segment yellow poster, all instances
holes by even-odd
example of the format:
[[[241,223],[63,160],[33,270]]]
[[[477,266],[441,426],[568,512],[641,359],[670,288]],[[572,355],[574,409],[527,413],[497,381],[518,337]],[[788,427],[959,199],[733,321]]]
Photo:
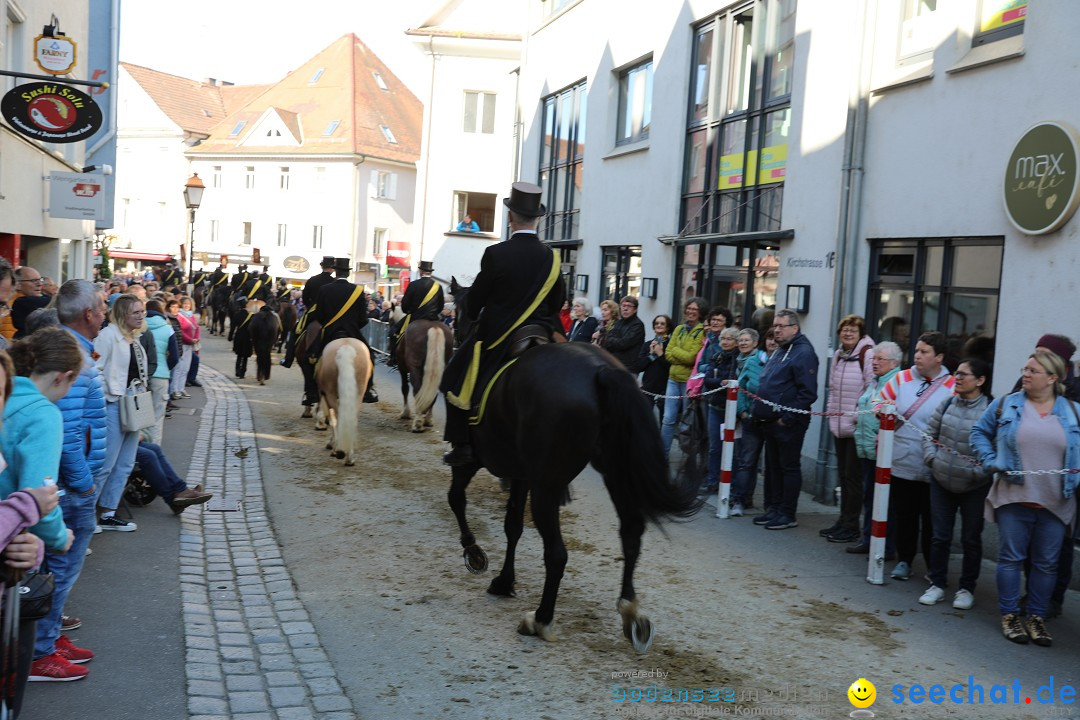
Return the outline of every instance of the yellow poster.
[[[782,145],[765,147],[761,152],[761,173],[760,184],[767,184],[783,182],[786,177],[786,167],[787,145]],[[753,163],[752,167],[757,165]]]
[[[1024,0],[999,0],[995,2],[990,0],[984,0],[980,25],[981,31],[985,32],[1021,22],[1025,19],[1028,2]]]
[[[720,170],[718,184],[718,190],[727,190],[740,188],[743,186],[744,166],[744,155],[742,152],[734,154],[720,156]]]

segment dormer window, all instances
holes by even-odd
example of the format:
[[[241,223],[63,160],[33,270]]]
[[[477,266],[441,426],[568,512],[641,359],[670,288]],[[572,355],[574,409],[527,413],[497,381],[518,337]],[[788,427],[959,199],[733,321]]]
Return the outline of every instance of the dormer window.
[[[238,136],[246,125],[246,121],[242,120],[237,123],[229,133],[229,137],[234,137]]]
[[[398,143],[396,139],[390,128],[384,125],[381,125],[380,128],[387,142],[395,144]]]
[[[331,120],[325,129],[322,135],[324,137],[328,137],[332,136],[340,124],[340,120]]]
[[[325,69],[320,67],[315,72],[311,78],[308,82],[308,84],[316,84],[324,73]]]
[[[378,87],[383,91],[388,91],[389,89],[382,77],[378,72],[373,71],[372,74]]]

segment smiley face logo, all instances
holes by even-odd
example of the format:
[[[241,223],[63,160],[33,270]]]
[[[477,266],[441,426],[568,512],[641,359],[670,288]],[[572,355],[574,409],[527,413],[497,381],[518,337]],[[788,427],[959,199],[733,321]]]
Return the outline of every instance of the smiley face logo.
[[[870,707],[876,701],[876,688],[872,683],[864,678],[858,678],[849,688],[847,693],[849,700],[854,707],[862,709]]]

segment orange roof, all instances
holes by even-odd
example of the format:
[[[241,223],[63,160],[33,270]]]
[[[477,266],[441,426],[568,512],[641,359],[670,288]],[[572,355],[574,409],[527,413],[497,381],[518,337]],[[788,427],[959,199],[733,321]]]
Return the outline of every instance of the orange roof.
[[[214,84],[192,80],[127,63],[120,64],[146,92],[167,116],[185,131],[206,134],[227,116],[220,92],[222,88]]]
[[[355,34],[349,32],[278,83],[250,96],[247,101],[215,126],[207,139],[189,151],[193,154],[246,154],[271,153],[277,155],[337,154],[359,154],[413,164],[419,159],[421,140],[422,104],[407,88]],[[301,128],[303,142],[300,146],[260,145],[248,132],[268,108],[274,108],[289,126]],[[247,123],[235,137],[229,136],[241,120]],[[381,127],[387,127],[397,142],[389,142]],[[239,93],[239,88],[221,88],[229,93]],[[376,73],[388,89],[380,89]]]

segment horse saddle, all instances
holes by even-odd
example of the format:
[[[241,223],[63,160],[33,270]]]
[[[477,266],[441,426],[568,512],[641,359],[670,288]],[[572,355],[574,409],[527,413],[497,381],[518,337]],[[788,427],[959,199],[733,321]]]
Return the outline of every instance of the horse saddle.
[[[544,327],[538,324],[527,324],[516,329],[509,338],[508,351],[506,359],[515,359],[529,349],[552,342],[550,335]]]

